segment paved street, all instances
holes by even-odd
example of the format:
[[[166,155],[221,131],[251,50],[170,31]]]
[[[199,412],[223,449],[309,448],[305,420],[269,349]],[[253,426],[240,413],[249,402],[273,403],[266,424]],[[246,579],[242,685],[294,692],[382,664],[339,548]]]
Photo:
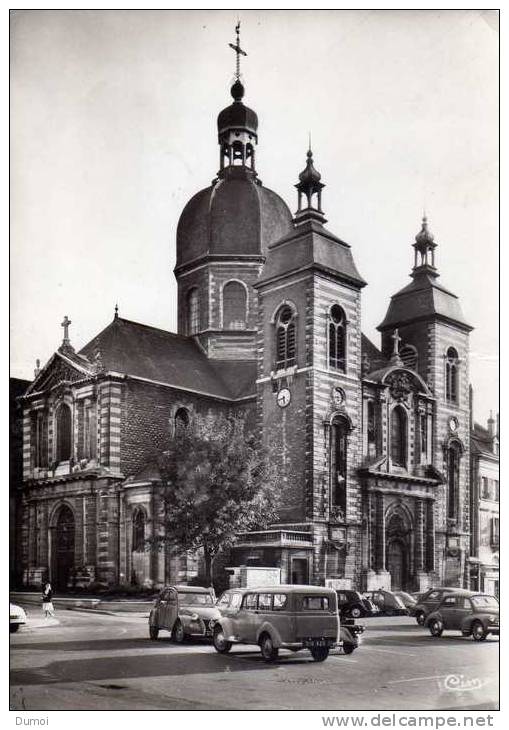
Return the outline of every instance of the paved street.
[[[40,710],[136,710],[256,710],[324,709],[328,711],[351,710],[445,710],[458,709],[486,710],[498,708],[498,640],[491,638],[479,644],[452,632],[436,640],[410,618],[363,619],[366,629],[362,646],[350,656],[343,656],[338,649],[325,663],[315,665],[307,652],[296,654],[281,652],[282,660],[274,666],[264,664],[256,647],[235,647],[228,656],[218,655],[210,645],[198,641],[180,646],[173,644],[164,632],[156,643],[148,639],[147,618],[137,614],[116,616],[61,610],[56,619],[45,621],[38,607],[28,607],[29,624],[11,637],[11,709]]]

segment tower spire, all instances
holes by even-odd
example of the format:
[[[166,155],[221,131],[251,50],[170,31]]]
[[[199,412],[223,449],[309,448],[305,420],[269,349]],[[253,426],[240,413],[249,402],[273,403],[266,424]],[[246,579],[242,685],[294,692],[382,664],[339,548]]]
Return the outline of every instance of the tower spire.
[[[236,58],[235,77],[236,81],[240,81],[240,55],[247,56],[247,54],[240,46],[240,21],[239,19],[235,28],[236,38],[236,44],[229,43],[229,47],[233,49],[236,54]]]
[[[311,134],[308,132],[309,140],[309,144],[306,156],[306,167],[299,175],[299,181],[295,186],[298,191],[298,210],[295,216],[295,221],[299,223],[309,219],[322,223],[326,222],[321,206],[321,196],[322,190],[325,186],[321,181],[321,174],[315,169],[311,144]],[[303,195],[307,204],[303,209]]]
[[[438,273],[435,266],[435,249],[437,245],[434,240],[434,236],[428,228],[428,221],[425,209],[422,220],[421,229],[415,237],[415,242],[413,246],[415,252],[414,261],[414,267],[412,273],[413,277],[422,273],[437,277]]]
[[[234,101],[230,106],[220,112],[218,119],[218,139],[220,147],[220,168],[217,178],[224,177],[225,171],[235,166],[240,166],[247,169],[256,176],[255,163],[255,149],[258,139],[257,135],[258,121],[256,113],[243,104],[245,90],[241,80],[240,65],[240,56],[247,56],[246,52],[240,47],[240,20],[238,20],[235,30],[236,36],[236,43],[228,43],[229,47],[235,51],[236,57],[234,80],[230,92]]]

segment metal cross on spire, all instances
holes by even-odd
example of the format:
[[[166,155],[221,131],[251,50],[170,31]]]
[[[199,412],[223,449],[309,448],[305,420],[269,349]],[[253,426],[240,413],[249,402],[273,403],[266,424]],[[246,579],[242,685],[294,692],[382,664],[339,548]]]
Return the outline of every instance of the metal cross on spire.
[[[247,56],[247,53],[241,49],[240,44],[240,19],[235,27],[236,37],[236,44],[229,43],[229,47],[233,49],[236,53],[236,67],[235,76],[237,80],[240,79],[240,55]]]

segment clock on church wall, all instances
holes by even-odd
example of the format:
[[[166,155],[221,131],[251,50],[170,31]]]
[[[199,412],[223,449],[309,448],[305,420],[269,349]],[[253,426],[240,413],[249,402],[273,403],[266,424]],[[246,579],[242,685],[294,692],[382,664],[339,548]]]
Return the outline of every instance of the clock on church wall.
[[[282,408],[286,407],[290,404],[291,400],[291,393],[289,389],[285,387],[280,389],[277,394],[276,399],[277,405]]]

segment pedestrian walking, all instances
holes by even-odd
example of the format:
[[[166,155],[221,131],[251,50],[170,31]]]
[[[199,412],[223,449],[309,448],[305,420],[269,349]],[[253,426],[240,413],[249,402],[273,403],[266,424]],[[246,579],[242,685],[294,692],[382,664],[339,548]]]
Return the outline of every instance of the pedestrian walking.
[[[55,613],[52,601],[52,590],[51,585],[48,581],[44,586],[43,590],[42,599],[42,609],[45,615],[45,619],[49,616],[54,617]]]

